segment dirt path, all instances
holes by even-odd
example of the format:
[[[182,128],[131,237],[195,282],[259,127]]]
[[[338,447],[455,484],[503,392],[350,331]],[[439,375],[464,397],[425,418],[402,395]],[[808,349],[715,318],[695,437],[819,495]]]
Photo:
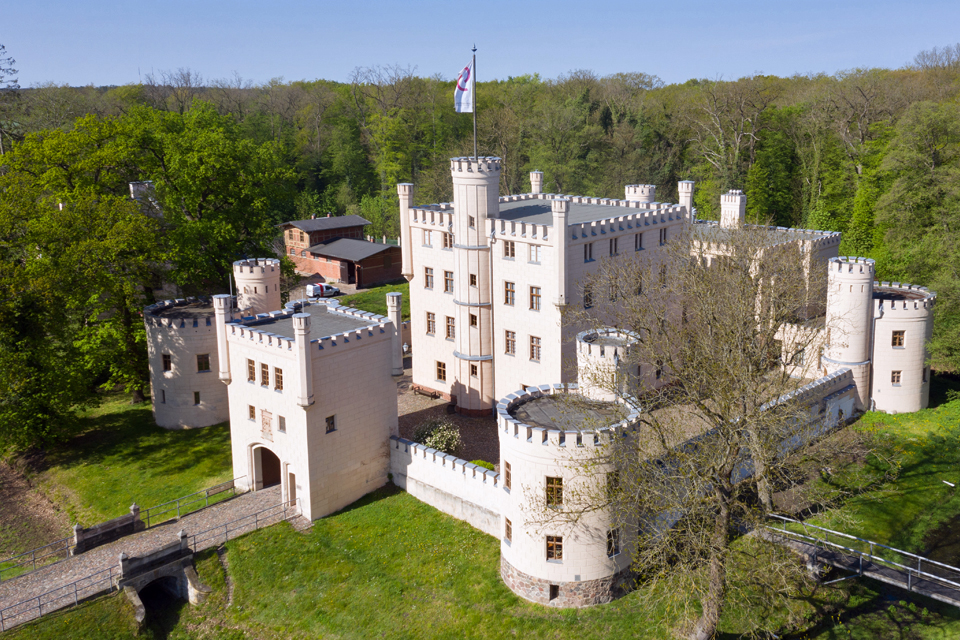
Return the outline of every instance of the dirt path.
[[[70,523],[67,514],[59,509],[37,489],[32,487],[24,476],[5,462],[0,462],[0,560],[65,537],[70,535]]]

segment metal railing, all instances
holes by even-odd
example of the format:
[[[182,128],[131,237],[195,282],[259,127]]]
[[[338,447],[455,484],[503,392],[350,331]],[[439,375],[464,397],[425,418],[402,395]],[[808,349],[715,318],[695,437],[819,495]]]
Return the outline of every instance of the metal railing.
[[[0,582],[14,578],[31,572],[37,569],[69,558],[71,550],[75,547],[74,537],[71,536],[16,555],[0,561]]]
[[[188,534],[188,545],[194,553],[221,543],[225,543],[229,540],[270,525],[279,523],[302,513],[300,501],[298,497],[295,503],[285,501],[254,513],[192,535]]]
[[[848,534],[831,530],[775,514],[767,516],[779,522],[780,527],[770,526],[765,527],[771,532],[827,549],[831,549],[859,559],[859,575],[863,570],[863,560],[907,573],[907,589],[912,591],[915,579],[921,578],[941,584],[960,591],[960,568],[955,567],[886,545]]]
[[[80,600],[114,590],[119,574],[119,565],[112,565],[107,568],[76,581],[6,607],[0,610],[0,632],[14,626],[67,606],[78,604]],[[237,519],[192,535],[188,535],[188,545],[194,553],[211,547],[242,535],[286,520],[302,513],[299,497],[295,503],[284,501]]]
[[[78,604],[81,600],[114,590],[116,586],[116,579],[119,575],[119,567],[112,565],[107,568],[68,584],[4,608],[0,610],[0,631],[4,631],[17,625],[38,618],[47,613],[69,606]]]
[[[214,500],[213,505],[237,496],[236,482],[247,476],[242,476],[206,489],[142,510],[139,514],[147,529],[172,520],[178,520],[183,516],[209,506],[211,497],[219,495],[229,491],[230,495],[224,498]]]

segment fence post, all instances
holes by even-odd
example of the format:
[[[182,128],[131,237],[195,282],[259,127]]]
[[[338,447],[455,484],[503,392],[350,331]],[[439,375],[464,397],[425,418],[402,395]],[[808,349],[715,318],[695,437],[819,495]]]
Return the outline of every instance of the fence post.
[[[179,520],[181,516],[180,511],[180,504],[179,499],[176,500],[177,508],[177,520]]]
[[[5,625],[4,614],[2,609],[0,609],[0,631],[5,631]]]

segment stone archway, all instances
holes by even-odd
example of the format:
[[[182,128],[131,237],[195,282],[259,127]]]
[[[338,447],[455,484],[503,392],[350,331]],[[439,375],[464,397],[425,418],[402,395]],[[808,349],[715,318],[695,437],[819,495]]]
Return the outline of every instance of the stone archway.
[[[255,468],[256,472],[255,485],[257,489],[263,489],[281,484],[282,478],[282,466],[279,457],[269,449],[260,445],[254,450],[255,460]]]

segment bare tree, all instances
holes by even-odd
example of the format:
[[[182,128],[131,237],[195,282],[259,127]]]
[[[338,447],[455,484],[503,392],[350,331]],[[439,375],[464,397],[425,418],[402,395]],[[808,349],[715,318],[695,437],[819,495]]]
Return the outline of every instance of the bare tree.
[[[647,258],[610,260],[582,283],[587,309],[567,309],[568,318],[586,328],[614,327],[636,341],[620,351],[618,369],[580,369],[580,384],[607,390],[640,415],[628,437],[611,438],[595,457],[579,466],[584,478],[604,473],[608,482],[580,482],[580,495],[565,496],[563,509],[541,509],[531,518],[578,520],[599,509],[608,511],[615,527],[626,531],[634,569],[643,581],[671,580],[671,589],[648,589],[652,597],[661,597],[688,622],[681,632],[688,637],[705,640],[714,637],[725,601],[761,591],[771,598],[785,594],[796,580],[803,580],[803,564],[761,535],[733,544],[745,532],[758,528],[777,503],[779,490],[814,492],[798,472],[815,441],[819,455],[831,459],[837,452],[821,437],[833,426],[820,404],[794,393],[803,382],[790,376],[806,370],[801,363],[815,359],[822,335],[818,323],[822,317],[827,270],[825,264],[815,263],[789,235],[765,228],[724,228],[714,225],[697,225]]]
[[[4,137],[6,136],[8,140],[12,140],[13,130],[13,123],[9,115],[13,112],[13,105],[19,97],[19,86],[17,77],[18,70],[14,68],[16,61],[12,56],[7,55],[5,45],[0,44],[0,155],[4,154]]]

